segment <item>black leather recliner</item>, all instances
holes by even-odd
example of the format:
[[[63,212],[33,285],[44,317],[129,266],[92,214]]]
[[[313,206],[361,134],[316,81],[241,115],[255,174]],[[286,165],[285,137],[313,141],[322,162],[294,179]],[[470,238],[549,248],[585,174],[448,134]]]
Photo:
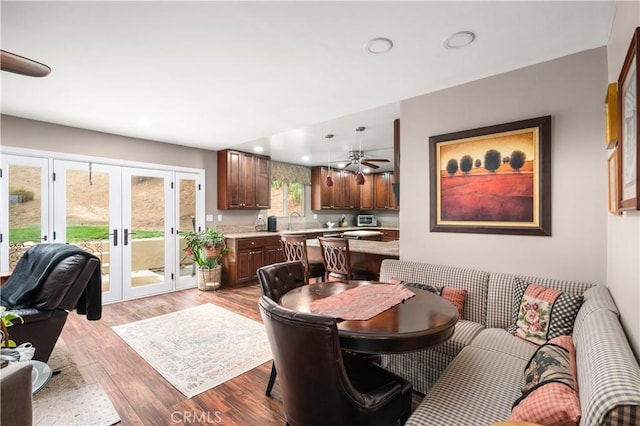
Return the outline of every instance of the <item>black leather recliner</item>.
[[[287,309],[262,295],[259,305],[276,366],[280,374],[284,408],[287,424],[292,426],[339,425],[347,426],[404,424],[411,412],[412,385],[404,379],[367,360],[340,350],[336,319]]]
[[[101,279],[100,262],[98,258],[74,246],[63,244],[40,244],[31,248],[23,255],[8,281],[0,289],[1,304],[9,311],[22,316],[24,323],[14,319],[14,324],[8,330],[11,339],[18,345],[29,341],[35,349],[34,359],[47,362],[62,330],[68,316],[68,312],[77,308],[77,313],[86,314],[88,320],[96,320],[101,318]]]
[[[292,261],[290,262],[282,262],[265,266],[257,269],[257,275],[263,291],[263,295],[279,303],[282,296],[289,291],[295,288],[301,287],[307,283],[307,279],[302,261]],[[277,374],[275,363],[273,363],[271,372],[265,395],[270,396]]]

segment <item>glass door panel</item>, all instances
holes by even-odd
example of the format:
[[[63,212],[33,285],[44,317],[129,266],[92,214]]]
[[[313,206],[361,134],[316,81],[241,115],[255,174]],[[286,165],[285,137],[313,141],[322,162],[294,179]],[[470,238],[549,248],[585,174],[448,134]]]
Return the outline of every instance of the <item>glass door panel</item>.
[[[1,165],[3,173],[0,192],[3,201],[1,214],[0,231],[2,235],[2,242],[0,246],[0,271],[12,271],[25,251],[30,247],[38,243],[50,241],[49,228],[49,197],[48,160],[43,158],[3,155]]]
[[[55,241],[75,245],[97,256],[101,261],[103,301],[108,303],[122,298],[121,284],[121,264],[120,241],[118,241],[118,231],[121,222],[120,167],[82,162],[62,161],[57,160],[53,162],[57,178],[54,184],[56,226]]]
[[[195,265],[191,257],[184,252],[185,246],[184,237],[180,236],[180,232],[188,232],[198,229],[197,217],[198,205],[198,176],[184,173],[176,173],[177,203],[176,209],[177,215],[176,219],[177,225],[178,244],[175,246],[177,263],[177,278],[176,288],[183,288],[192,287],[197,284],[196,277],[197,265]]]
[[[123,294],[126,299],[154,294],[172,289],[173,261],[174,253],[171,249],[173,242],[173,199],[171,185],[172,172],[125,168],[122,173],[123,225]]]

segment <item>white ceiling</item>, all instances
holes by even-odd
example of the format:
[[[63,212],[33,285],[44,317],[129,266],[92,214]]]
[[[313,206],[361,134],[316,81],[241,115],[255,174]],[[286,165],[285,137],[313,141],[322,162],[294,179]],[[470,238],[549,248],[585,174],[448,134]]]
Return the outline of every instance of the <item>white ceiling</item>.
[[[42,62],[53,68],[49,77],[37,79],[1,72],[2,113],[99,131],[215,150],[231,147],[248,150],[259,144],[276,160],[303,164],[302,156],[309,156],[308,165],[326,163],[328,155],[325,133],[337,135],[330,143],[333,161],[361,143],[374,157],[391,156],[394,118],[398,118],[400,100],[603,45],[609,38],[615,7],[615,1],[524,2],[212,2],[21,2],[1,1],[1,48]],[[476,33],[476,41],[464,49],[446,50],[441,43],[449,34],[465,30]],[[365,54],[362,46],[374,36],[391,38],[395,47],[386,55]],[[355,126],[367,126],[359,141]]]

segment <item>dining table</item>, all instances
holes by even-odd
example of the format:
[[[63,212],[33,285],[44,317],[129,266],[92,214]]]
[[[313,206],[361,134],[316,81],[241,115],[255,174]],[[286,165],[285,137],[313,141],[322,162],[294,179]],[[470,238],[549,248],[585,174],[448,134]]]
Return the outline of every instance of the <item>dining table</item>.
[[[346,320],[336,319],[341,348],[355,352],[369,354],[400,353],[420,350],[446,341],[451,337],[458,319],[458,312],[453,304],[434,293],[419,288],[407,287],[415,295],[367,320]],[[326,298],[360,286],[373,286],[387,283],[372,281],[343,280],[345,281],[332,281],[307,285],[296,288],[283,295],[279,302],[283,307],[301,312],[311,312],[311,305],[316,300]]]

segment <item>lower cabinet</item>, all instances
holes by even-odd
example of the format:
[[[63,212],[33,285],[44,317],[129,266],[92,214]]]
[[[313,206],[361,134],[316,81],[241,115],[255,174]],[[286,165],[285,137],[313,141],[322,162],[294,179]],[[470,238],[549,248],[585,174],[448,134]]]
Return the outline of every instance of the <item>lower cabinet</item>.
[[[280,243],[280,236],[265,236],[241,238],[227,238],[226,243],[229,250],[223,258],[222,280],[224,285],[233,285],[256,282],[257,278],[256,270],[261,267],[270,264],[284,261],[284,255]]]

